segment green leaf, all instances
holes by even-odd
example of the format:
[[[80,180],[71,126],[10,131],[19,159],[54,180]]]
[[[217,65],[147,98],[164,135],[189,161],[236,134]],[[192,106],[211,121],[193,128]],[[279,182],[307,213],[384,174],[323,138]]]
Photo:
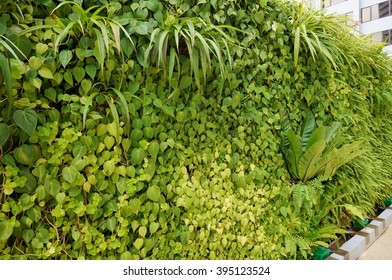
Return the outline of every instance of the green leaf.
[[[34,154],[32,146],[24,144],[14,149],[14,156],[16,160],[20,163],[24,165],[29,165],[33,164],[34,156]]]
[[[71,73],[69,72],[65,72],[64,75],[64,79],[69,85],[73,86],[73,77]]]
[[[315,125],[315,120],[313,114],[310,110],[307,110],[307,112],[305,122],[303,128],[301,145],[303,150],[305,149],[309,140],[310,136],[312,133],[314,129]]]
[[[160,198],[160,190],[158,186],[152,186],[147,189],[147,197],[151,200],[155,202],[159,202]]]
[[[13,101],[13,90],[12,86],[13,80],[12,81],[11,71],[8,58],[1,52],[0,53],[0,82],[1,80],[0,85],[1,87],[3,82],[2,80],[4,80],[6,92],[7,92],[7,102],[8,108],[6,112],[7,119],[11,117],[11,113]]]
[[[33,239],[35,234],[34,230],[30,229],[24,229],[22,233],[22,237],[27,244],[29,244],[32,239]]]
[[[16,124],[29,135],[31,136],[35,130],[37,125],[37,115],[35,111],[29,108],[25,108],[27,109],[19,110],[15,111],[13,115],[13,119]]]
[[[36,51],[38,54],[42,54],[46,52],[48,50],[48,46],[47,44],[39,43],[36,46]]]
[[[106,225],[107,229],[112,232],[114,232],[115,228],[116,230],[117,221],[116,217],[113,216],[107,220]]]
[[[159,223],[153,222],[149,225],[149,228],[150,234],[154,234],[158,229],[159,227]]]
[[[90,79],[94,79],[95,75],[96,75],[97,69],[95,65],[92,65],[90,64],[86,66],[85,69],[86,73],[92,78]]]
[[[132,164],[137,165],[141,164],[141,163],[144,159],[146,155],[144,150],[141,148],[135,148],[137,149],[133,149],[131,153],[131,158]]]
[[[303,155],[302,155],[298,165],[298,172],[299,178],[305,181],[315,176],[317,172],[318,171],[316,166],[317,162],[319,162],[322,154],[326,146],[325,140],[321,139],[313,144],[313,145],[304,151]]]
[[[148,151],[153,158],[156,158],[159,152],[160,146],[158,142],[156,141],[152,141],[154,142],[151,142],[148,148]]]
[[[46,192],[54,197],[56,197],[60,190],[60,184],[58,180],[54,179],[45,182],[44,187],[44,188]]]
[[[115,168],[115,164],[113,160],[108,160],[110,161],[105,161],[103,165],[103,171],[106,176],[111,176],[113,173]]]
[[[140,250],[142,247],[144,243],[144,239],[142,238],[138,238],[133,244],[137,250]]]
[[[131,211],[134,213],[138,213],[141,207],[141,203],[139,199],[135,198],[136,199],[131,199],[129,202],[129,206],[131,207]]]
[[[3,145],[7,142],[9,135],[9,130],[8,125],[4,124],[5,123],[0,123],[0,147],[5,146]]]
[[[13,232],[13,227],[10,222],[6,220],[5,222],[4,220],[0,222],[0,243],[5,243],[12,234]]]
[[[184,90],[185,89],[191,86],[192,82],[192,78],[189,76],[183,76],[180,81],[180,89]]]
[[[13,43],[14,44],[10,46],[14,51],[14,52],[20,60],[22,60],[29,56],[30,53],[32,49],[32,44],[30,40],[24,35],[20,36],[22,35],[10,34],[12,35],[8,36],[9,41]]]
[[[58,204],[61,204],[65,201],[66,195],[65,193],[60,193],[60,192],[56,194],[55,198]]]
[[[69,183],[72,184],[76,179],[79,173],[75,166],[71,166],[69,167],[67,166],[62,169],[62,175],[64,179],[65,180]]]
[[[292,129],[290,129],[287,134],[287,138],[290,144],[289,150],[287,151],[287,155],[288,167],[290,172],[294,177],[299,178],[298,175],[298,164],[303,152],[302,151],[301,143],[299,137],[297,137]]]
[[[52,71],[46,67],[41,67],[38,71],[39,75],[44,78],[48,79],[52,79],[54,78],[53,75]]]
[[[41,214],[41,210],[38,206],[34,206],[34,207],[29,209],[28,211],[27,209],[27,216],[32,220],[37,223],[41,220],[42,215]]]
[[[73,75],[76,81],[79,83],[82,81],[85,76],[85,72],[84,68],[80,67],[75,67],[73,70]]]
[[[147,228],[146,226],[142,226],[140,227],[139,228],[139,236],[144,237],[145,237],[145,236],[147,232]]]
[[[65,68],[71,60],[73,55],[72,56],[72,51],[68,50],[62,50],[59,54],[59,59],[63,67]]]
[[[81,83],[81,86],[83,90],[84,94],[87,94],[90,90],[92,86],[92,82],[89,80],[83,79]]]

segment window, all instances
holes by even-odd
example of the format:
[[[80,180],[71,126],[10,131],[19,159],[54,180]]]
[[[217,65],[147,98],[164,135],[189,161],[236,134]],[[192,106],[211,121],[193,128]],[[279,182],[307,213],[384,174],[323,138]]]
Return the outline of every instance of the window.
[[[372,40],[376,42],[385,42],[387,46],[392,44],[392,30],[385,30],[383,31],[377,32],[372,34]]]
[[[352,25],[353,21],[353,12],[348,12],[350,13],[346,13],[346,24],[348,25]]]
[[[339,4],[344,2],[348,0],[324,0],[324,7],[327,7]]]
[[[366,22],[374,20],[392,15],[392,0],[390,0],[384,2],[367,7],[362,9],[361,14],[362,22]]]
[[[363,8],[362,11],[362,22],[367,22],[371,20],[371,7],[365,7],[367,8]]]

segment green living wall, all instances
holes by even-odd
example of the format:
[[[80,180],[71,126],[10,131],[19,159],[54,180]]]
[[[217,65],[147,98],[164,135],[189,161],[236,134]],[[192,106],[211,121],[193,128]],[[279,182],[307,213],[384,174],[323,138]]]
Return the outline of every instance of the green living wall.
[[[367,37],[360,37],[340,19],[307,9],[301,4],[276,0],[222,1],[185,1],[175,0],[6,1],[0,3],[0,97],[0,259],[311,259],[313,249],[320,244],[325,246],[348,228],[352,220],[374,214],[376,206],[392,195],[391,102],[391,60],[382,51],[382,45],[373,43]],[[327,159],[329,163],[321,172],[307,173]],[[338,155],[347,150],[347,162]],[[300,175],[305,166],[307,175]]]

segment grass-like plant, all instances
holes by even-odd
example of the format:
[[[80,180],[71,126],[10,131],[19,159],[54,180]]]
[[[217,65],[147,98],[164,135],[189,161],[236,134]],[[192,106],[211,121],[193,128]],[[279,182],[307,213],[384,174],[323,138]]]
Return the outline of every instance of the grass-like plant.
[[[112,55],[113,48],[121,54],[121,30],[132,45],[134,44],[132,39],[122,25],[114,19],[114,12],[117,9],[109,4],[98,6],[100,7],[94,6],[85,9],[78,3],[74,1],[64,1],[55,8],[52,12],[52,14],[65,5],[71,5],[73,8],[73,12],[69,17],[69,21],[64,23],[60,18],[57,18],[57,27],[60,31],[54,43],[55,52],[58,52],[60,45],[70,37],[74,36],[78,37],[86,35],[95,40],[94,56],[95,56],[103,72],[105,60]],[[107,13],[107,16],[100,15],[105,9]]]
[[[349,75],[351,67],[355,67],[363,71],[366,69],[381,73],[391,65],[385,62],[386,55],[381,52],[383,44],[381,43],[372,42],[368,36],[358,37],[358,33],[353,27],[346,24],[347,18],[333,14],[326,14],[325,10],[308,9],[304,4],[299,4],[296,8],[286,12],[291,16],[293,26],[292,35],[294,40],[293,53],[294,68],[298,69],[298,61],[300,56],[300,52],[308,52],[314,61],[321,59],[332,66],[332,68]]]
[[[202,79],[205,83],[208,74],[211,69],[219,68],[222,79],[226,77],[226,59],[230,68],[232,64],[232,57],[230,45],[235,43],[235,40],[226,33],[224,29],[235,29],[234,27],[228,26],[218,26],[205,22],[202,18],[196,17],[192,18],[186,17],[179,17],[168,14],[162,25],[154,29],[150,35],[150,42],[144,54],[145,66],[152,64],[162,68],[165,74],[168,74],[169,81],[172,79],[175,66],[177,65],[177,71],[180,76],[181,70],[181,56],[187,56],[190,60],[191,71],[198,87],[200,87]],[[213,66],[212,59],[214,56],[218,64]]]

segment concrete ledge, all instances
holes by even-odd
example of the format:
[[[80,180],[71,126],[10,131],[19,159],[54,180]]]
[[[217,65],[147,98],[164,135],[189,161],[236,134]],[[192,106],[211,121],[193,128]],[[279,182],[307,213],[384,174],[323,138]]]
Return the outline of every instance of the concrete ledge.
[[[392,224],[392,205],[385,210],[366,227],[360,231],[354,236],[346,242],[327,259],[329,260],[356,260],[372,245],[375,240],[380,237],[385,230]]]

